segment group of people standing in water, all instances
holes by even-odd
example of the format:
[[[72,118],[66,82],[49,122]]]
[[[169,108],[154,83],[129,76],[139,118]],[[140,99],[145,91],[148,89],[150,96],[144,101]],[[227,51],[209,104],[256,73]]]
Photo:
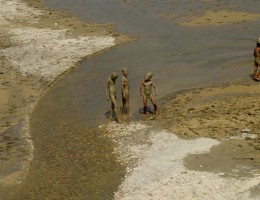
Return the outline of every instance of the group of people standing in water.
[[[107,100],[112,102],[111,103],[111,107],[109,117],[109,118],[111,122],[113,118],[113,114],[114,114],[117,122],[119,123],[123,122],[123,115],[125,114],[126,118],[126,122],[129,123],[129,103],[130,97],[129,92],[128,69],[124,67],[122,70],[121,88],[122,102],[120,106],[120,117],[118,117],[118,106],[116,96],[116,87],[115,89],[116,80],[118,76],[117,72],[113,72],[109,77],[106,84],[106,92]],[[147,101],[149,98],[154,107],[154,110],[155,114],[158,114],[157,109],[157,105],[155,100],[152,94],[152,88],[154,88],[156,96],[157,96],[157,89],[155,85],[151,80],[152,76],[153,76],[152,72],[148,72],[144,78],[145,79],[141,81],[140,88],[140,95],[143,96],[143,114],[147,114]],[[260,69],[260,38],[258,38],[256,42],[256,46],[254,50],[254,70],[253,77],[254,75],[254,80],[259,81],[260,81],[260,72],[259,67]]]
[[[128,69],[124,67],[122,70],[121,89],[122,102],[120,106],[120,117],[118,117],[118,106],[116,96],[116,87],[115,89],[116,80],[118,76],[117,72],[114,72],[108,77],[106,85],[106,96],[108,101],[111,101],[111,107],[109,117],[110,121],[112,121],[114,113],[116,120],[119,124],[123,122],[123,116],[125,113],[126,122],[129,123],[129,101],[130,99],[129,90]],[[151,80],[152,76],[153,76],[152,72],[148,72],[145,77],[143,81],[141,81],[140,88],[140,96],[143,96],[143,114],[147,114],[147,101],[149,98],[154,107],[154,110],[155,114],[158,114],[157,109],[157,105],[155,100],[152,94],[152,88],[154,88],[156,96],[157,96],[157,89],[155,85]]]

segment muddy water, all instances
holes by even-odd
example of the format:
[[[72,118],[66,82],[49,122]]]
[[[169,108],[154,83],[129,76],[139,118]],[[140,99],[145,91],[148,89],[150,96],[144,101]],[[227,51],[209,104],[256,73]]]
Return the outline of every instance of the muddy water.
[[[252,52],[258,32],[253,28],[257,22],[250,22],[218,27],[185,27],[178,24],[183,17],[191,17],[191,9],[196,11],[205,10],[214,10],[228,7],[240,11],[257,13],[257,8],[253,4],[247,3],[246,9],[241,1],[214,1],[210,3],[206,1],[194,1],[190,0],[185,2],[165,0],[161,1],[152,0],[148,2],[137,0],[128,2],[113,0],[45,0],[46,5],[60,9],[68,10],[83,20],[94,21],[104,23],[114,23],[120,32],[136,35],[140,37],[138,41],[112,49],[83,63],[78,69],[52,87],[39,103],[31,118],[31,132],[35,147],[35,158],[28,176],[24,182],[17,190],[21,199],[111,199],[120,182],[124,175],[124,166],[120,165],[113,154],[113,143],[97,130],[89,130],[106,121],[106,112],[110,105],[105,99],[104,87],[106,79],[112,71],[120,72],[121,67],[125,66],[129,68],[129,78],[131,86],[131,114],[134,119],[139,117],[138,111],[141,107],[141,100],[138,94],[138,84],[148,70],[154,72],[153,80],[157,84],[160,97],[177,90],[220,83],[235,79],[248,78],[252,69]],[[178,17],[167,21],[160,17],[166,13],[176,13]],[[13,192],[13,199],[19,198]]]
[[[178,24],[185,18],[192,18],[192,13],[213,10],[231,9],[236,11],[251,12],[258,13],[257,9],[253,2],[247,4],[246,9],[243,1],[214,1],[210,3],[206,1],[188,1],[182,2],[165,0],[163,1],[135,1],[105,0],[107,1],[57,0],[51,1],[45,0],[47,5],[60,9],[67,10],[71,12],[82,20],[89,21],[96,21],[102,23],[114,23],[119,31],[125,33],[139,36],[141,38],[137,42],[114,49],[102,55],[83,63],[80,69],[69,79],[62,81],[67,83],[78,80],[76,85],[87,86],[83,84],[91,85],[91,89],[94,95],[90,97],[89,93],[85,92],[81,94],[86,98],[86,96],[98,103],[100,110],[104,109],[104,103],[103,99],[98,99],[103,96],[103,90],[105,79],[112,71],[119,71],[123,65],[129,68],[129,77],[131,84],[132,114],[137,111],[140,103],[140,98],[138,98],[138,84],[147,71],[154,71],[154,80],[158,86],[160,97],[170,92],[182,89],[212,84],[221,83],[239,78],[248,78],[252,68],[252,50],[255,45],[255,39],[258,35],[257,28],[251,28],[257,25],[256,21],[251,22],[247,22],[224,26],[195,27],[185,27]],[[165,20],[160,17],[167,14],[174,14],[178,17],[169,20]],[[96,112],[96,106],[88,109],[92,113],[96,116],[101,112]],[[89,79],[89,75],[94,76],[95,82],[87,82],[81,79]]]

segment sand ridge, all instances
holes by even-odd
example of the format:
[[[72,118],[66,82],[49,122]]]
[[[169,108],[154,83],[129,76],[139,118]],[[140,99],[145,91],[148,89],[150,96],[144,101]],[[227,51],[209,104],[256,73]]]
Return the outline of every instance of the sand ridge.
[[[176,13],[161,13],[160,18],[164,20],[173,20],[177,21],[180,25],[190,27],[194,27],[192,28],[203,26],[211,26],[220,27],[226,25],[242,23],[259,20],[260,18],[260,14],[256,13],[248,13],[244,12],[236,11],[231,8],[219,8],[216,10],[207,10],[190,9],[188,13],[187,12],[185,16],[180,15]]]
[[[158,120],[164,120],[169,122],[167,127],[178,134],[184,136],[194,137],[207,136],[218,139],[228,138],[232,136],[239,135],[243,129],[248,128],[253,133],[259,135],[259,118],[257,117],[259,113],[259,104],[257,103],[259,100],[259,84],[251,80],[240,81],[240,83],[230,84],[203,88],[180,92],[171,97],[168,97],[161,111],[161,115],[158,116]]]
[[[180,23],[185,26],[195,27],[198,26],[219,26],[236,23],[246,22],[250,21],[259,20],[260,18],[260,14],[256,13],[247,13],[234,11],[226,10],[221,10],[217,11],[206,11],[202,16],[194,17],[190,20],[185,20],[184,22]]]

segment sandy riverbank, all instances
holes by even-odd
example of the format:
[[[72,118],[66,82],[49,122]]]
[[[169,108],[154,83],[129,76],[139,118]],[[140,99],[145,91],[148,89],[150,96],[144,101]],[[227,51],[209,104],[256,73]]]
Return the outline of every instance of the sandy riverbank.
[[[58,78],[62,76],[80,64],[80,62],[89,56],[116,45],[130,40],[130,38],[121,35],[115,31],[113,25],[109,24],[88,24],[80,22],[78,19],[67,13],[60,12],[44,7],[40,1],[23,0],[0,0],[0,25],[1,29],[0,34],[0,96],[1,94],[0,104],[1,109],[0,116],[0,179],[0,183],[8,184],[13,183],[20,182],[23,175],[33,155],[33,143],[30,138],[29,129],[29,117],[35,105],[42,95],[52,84]]]
[[[248,77],[247,80],[209,87],[180,91],[164,98],[158,116],[151,114],[144,116],[145,122],[134,122],[127,126],[112,123],[106,126],[100,126],[101,129],[105,128],[108,136],[117,144],[115,151],[119,156],[119,160],[127,165],[127,173],[124,180],[115,195],[115,199],[223,199],[258,199],[260,194],[259,188],[260,184],[260,159],[259,120],[258,116],[260,108],[258,103],[260,99],[259,84]]]
[[[117,145],[115,149],[120,161],[127,164],[127,173],[124,180],[115,194],[115,199],[121,200],[140,199],[223,199],[258,199],[260,179],[259,172],[259,161],[255,166],[243,159],[239,162],[241,152],[246,152],[245,149],[236,152],[235,146],[230,143],[223,148],[223,142],[215,139],[202,137],[190,139],[183,139],[177,136],[174,132],[164,129],[163,126],[158,126],[158,120],[156,125],[154,124],[150,126],[141,122],[132,122],[129,126],[119,125],[113,122],[107,126],[100,126],[101,129],[105,128],[107,134]]]

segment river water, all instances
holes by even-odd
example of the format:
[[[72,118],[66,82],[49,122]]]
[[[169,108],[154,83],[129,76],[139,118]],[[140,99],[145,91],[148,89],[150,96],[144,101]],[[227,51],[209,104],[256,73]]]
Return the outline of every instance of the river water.
[[[102,119],[103,112],[107,105],[104,101],[104,85],[107,78],[111,72],[116,71],[120,73],[120,69],[125,65],[129,70],[129,78],[131,85],[131,114],[136,113],[141,104],[141,100],[138,96],[138,85],[148,71],[154,72],[154,81],[158,87],[160,97],[171,92],[183,89],[225,82],[239,78],[248,78],[249,74],[252,70],[252,50],[255,45],[255,40],[258,36],[256,22],[239,23],[232,25],[225,26],[191,27],[184,27],[179,24],[184,17],[191,18],[194,12],[201,12],[209,10],[221,10],[229,8],[238,11],[258,13],[257,6],[254,7],[255,1],[250,1],[245,8],[243,1],[197,1],[191,0],[183,2],[166,0],[160,1],[151,0],[147,1],[133,0],[126,2],[118,0],[57,0],[51,1],[45,0],[45,3],[49,6],[68,11],[79,17],[82,21],[93,21],[101,23],[113,23],[119,32],[133,35],[137,35],[140,39],[136,42],[113,49],[97,57],[84,62],[76,72],[59,83],[59,86],[66,85],[67,95],[72,97],[72,102],[76,96],[80,95],[79,99],[83,99],[84,103],[79,105],[83,110],[88,110],[88,116],[85,111],[83,114],[87,122],[96,119]],[[178,17],[168,20],[163,20],[161,16],[166,14],[174,14]],[[61,90],[53,89],[49,94],[56,93]],[[72,95],[73,91],[77,91],[77,95]],[[100,111],[96,112],[97,106]],[[62,105],[63,108],[69,106]]]
[[[142,106],[142,100],[138,94],[138,87],[145,74],[151,70],[154,74],[153,81],[158,86],[159,98],[172,92],[184,89],[217,84],[239,79],[249,78],[252,68],[252,50],[255,45],[255,40],[259,35],[259,23],[252,21],[220,26],[186,27],[179,23],[185,18],[191,18],[193,14],[210,10],[214,11],[228,9],[240,12],[259,13],[259,7],[255,6],[257,1],[251,0],[246,2],[241,0],[221,1],[189,0],[185,1],[167,0],[131,0],[127,1],[113,0],[44,0],[47,6],[71,12],[83,21],[103,23],[113,23],[119,32],[140,37],[137,41],[111,49],[82,63],[79,68],[60,81],[46,93],[37,106],[31,118],[31,132],[35,147],[35,157],[29,174],[24,183],[17,189],[21,198],[26,199],[111,199],[124,176],[124,166],[118,162],[113,154],[113,143],[107,139],[104,135],[95,129],[97,126],[106,122],[106,113],[110,105],[105,98],[105,83],[109,75],[114,71],[120,72],[122,67],[126,66],[129,70],[130,92],[131,97],[130,112],[132,119],[140,118],[139,110]],[[166,20],[161,16],[168,16],[173,13],[175,17]],[[117,83],[119,93],[119,79]]]

